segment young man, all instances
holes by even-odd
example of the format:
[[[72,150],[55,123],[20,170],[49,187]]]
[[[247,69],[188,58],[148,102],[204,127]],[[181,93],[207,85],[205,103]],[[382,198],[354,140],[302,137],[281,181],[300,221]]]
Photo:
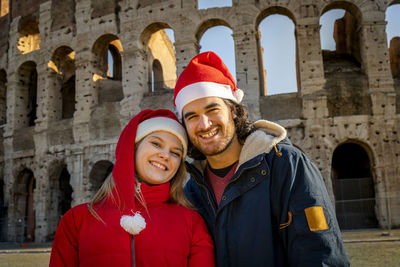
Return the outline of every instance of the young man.
[[[324,182],[316,166],[300,151],[293,146],[286,136],[286,130],[277,124],[264,120],[251,123],[247,118],[247,111],[240,103],[243,93],[237,88],[233,78],[220,58],[212,52],[206,52],[194,57],[178,79],[175,89],[174,103],[178,113],[185,125],[191,144],[191,157],[197,159],[202,156],[204,160],[198,160],[186,165],[191,177],[185,188],[188,197],[205,220],[215,242],[217,266],[349,266],[349,261],[344,250],[340,232],[331,201],[327,193]]]

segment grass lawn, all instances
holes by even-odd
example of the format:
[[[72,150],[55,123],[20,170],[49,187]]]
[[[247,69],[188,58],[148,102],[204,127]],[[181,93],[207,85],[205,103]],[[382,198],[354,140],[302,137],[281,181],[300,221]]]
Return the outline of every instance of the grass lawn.
[[[385,267],[400,266],[400,242],[368,242],[364,243],[345,243],[345,248],[350,260],[352,266],[359,267],[357,266],[363,267],[374,266]]]
[[[396,267],[400,266],[400,242],[388,241],[390,242],[373,242],[351,243],[345,243],[345,248],[350,259],[352,267],[367,267],[371,266],[386,267]],[[50,253],[14,253],[10,254],[0,253],[0,267],[23,267],[27,266],[38,267],[47,267],[49,263]]]

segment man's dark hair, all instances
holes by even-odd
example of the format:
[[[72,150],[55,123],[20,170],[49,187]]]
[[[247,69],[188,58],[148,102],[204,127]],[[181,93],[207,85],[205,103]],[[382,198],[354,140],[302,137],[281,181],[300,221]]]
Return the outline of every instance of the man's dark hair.
[[[251,133],[255,131],[254,123],[249,120],[247,108],[243,105],[227,99],[224,99],[224,103],[237,115],[234,119],[235,129],[236,133],[239,143],[243,145],[246,139]],[[203,160],[207,158],[203,155],[188,139],[188,156],[196,160]]]

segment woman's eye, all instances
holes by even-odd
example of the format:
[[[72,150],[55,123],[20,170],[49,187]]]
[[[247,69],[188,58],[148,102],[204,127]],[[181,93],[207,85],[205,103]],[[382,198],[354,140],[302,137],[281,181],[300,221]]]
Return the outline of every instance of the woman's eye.
[[[155,141],[151,142],[151,144],[152,144],[156,147],[161,147],[161,145],[157,142],[153,142]]]
[[[178,152],[171,152],[174,156],[181,157],[181,154]]]

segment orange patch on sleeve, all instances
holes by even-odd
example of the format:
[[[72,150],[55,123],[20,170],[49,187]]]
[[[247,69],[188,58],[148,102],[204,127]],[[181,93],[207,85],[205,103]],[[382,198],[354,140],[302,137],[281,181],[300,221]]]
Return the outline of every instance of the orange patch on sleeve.
[[[317,231],[326,230],[329,228],[328,227],[325,216],[323,211],[323,207],[321,206],[315,206],[304,209],[305,212],[308,224],[310,231]]]

